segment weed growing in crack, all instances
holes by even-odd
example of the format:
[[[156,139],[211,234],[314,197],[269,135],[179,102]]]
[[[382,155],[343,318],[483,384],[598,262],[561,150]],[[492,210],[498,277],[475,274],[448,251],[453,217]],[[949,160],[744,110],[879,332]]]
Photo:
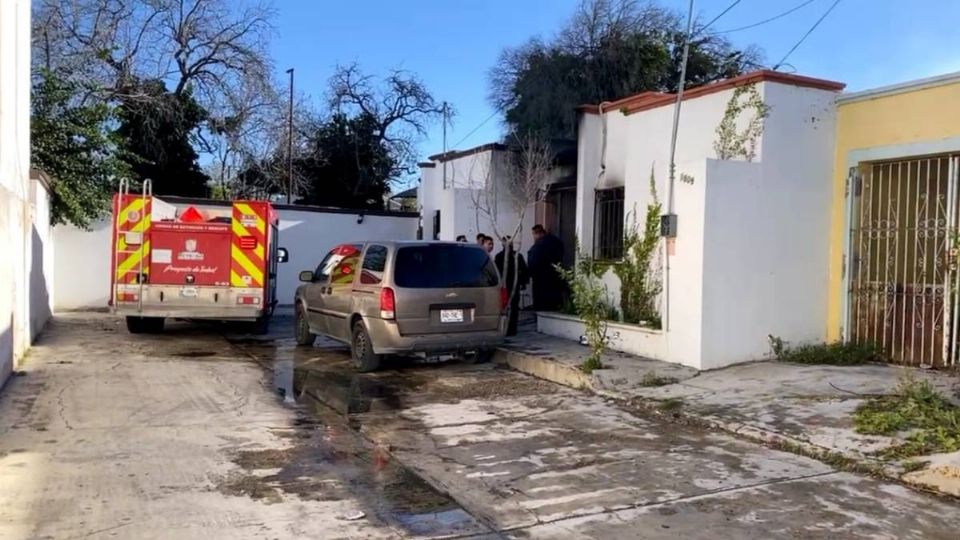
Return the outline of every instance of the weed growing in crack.
[[[603,369],[604,367],[599,357],[595,355],[591,355],[580,364],[580,370],[587,374],[591,374],[594,370]]]
[[[894,395],[872,398],[858,406],[853,417],[856,431],[863,434],[888,435],[909,431],[905,442],[880,451],[879,456],[886,458],[901,458],[960,450],[960,408],[949,401],[927,381],[919,381],[910,375],[902,377]]]
[[[639,383],[640,387],[658,387],[678,383],[679,379],[672,377],[658,376],[655,371],[647,371],[641,379]]]
[[[826,344],[813,344],[791,347],[782,339],[776,336],[770,335],[768,337],[773,357],[779,361],[805,364],[846,366],[864,364],[870,362],[880,362],[885,361],[882,352],[873,345],[837,342]]]
[[[905,461],[900,465],[904,468],[904,473],[908,473],[917,471],[923,469],[927,466],[929,462],[921,460],[917,460],[909,460]]]
[[[682,399],[678,398],[667,398],[658,402],[657,407],[660,411],[665,412],[674,412],[679,410],[685,403]]]

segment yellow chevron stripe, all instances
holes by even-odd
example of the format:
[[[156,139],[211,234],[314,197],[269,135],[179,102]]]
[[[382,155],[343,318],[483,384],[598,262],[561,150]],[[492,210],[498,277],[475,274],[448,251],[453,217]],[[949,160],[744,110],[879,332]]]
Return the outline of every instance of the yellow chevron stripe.
[[[232,228],[234,236],[238,238],[250,236],[242,225],[238,221],[234,220],[232,223]],[[261,263],[264,259],[264,248],[262,244],[258,240],[256,248],[253,251],[253,252]]]
[[[150,247],[149,241],[147,241],[137,250],[129,256],[117,266],[117,280],[121,281],[126,274],[133,271],[134,267],[138,265],[143,256],[144,253],[149,253]]]
[[[131,211],[141,211],[144,201],[141,197],[136,198],[130,203],[125,207],[121,209],[120,213],[116,217],[118,227],[123,224],[126,220],[127,214]],[[122,199],[120,202],[122,203]]]
[[[247,258],[243,251],[236,246],[232,244],[231,255],[233,260],[241,266],[258,286],[263,284],[263,272]]]
[[[230,278],[231,286],[236,287],[244,287],[247,285],[243,280],[241,276],[237,274],[234,270],[231,269]]]
[[[131,228],[129,232],[145,232],[148,227],[150,220],[149,215],[142,217],[141,221],[136,224]],[[125,235],[123,231],[118,235],[117,250],[122,251],[126,249],[127,245],[125,239]]]
[[[237,208],[243,214],[248,215],[252,215],[256,216],[256,228],[261,234],[265,236],[265,222],[261,216],[251,208],[248,204],[242,203],[234,203]]]

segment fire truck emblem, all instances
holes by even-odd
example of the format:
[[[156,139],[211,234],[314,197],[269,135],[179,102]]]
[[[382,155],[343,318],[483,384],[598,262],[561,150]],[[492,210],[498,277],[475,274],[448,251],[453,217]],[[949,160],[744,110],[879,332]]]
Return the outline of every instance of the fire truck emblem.
[[[201,261],[204,259],[204,254],[197,252],[197,241],[194,239],[187,239],[184,243],[184,250],[178,254],[178,260]]]

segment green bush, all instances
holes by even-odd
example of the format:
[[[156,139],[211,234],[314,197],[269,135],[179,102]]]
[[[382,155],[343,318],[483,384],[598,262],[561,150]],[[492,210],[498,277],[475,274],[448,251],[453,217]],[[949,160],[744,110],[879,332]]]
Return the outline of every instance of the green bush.
[[[806,364],[837,365],[843,366],[850,365],[858,365],[870,362],[881,362],[885,360],[882,352],[872,345],[836,342],[827,344],[815,344],[790,347],[780,338],[773,336],[768,336],[774,358],[779,361]]]

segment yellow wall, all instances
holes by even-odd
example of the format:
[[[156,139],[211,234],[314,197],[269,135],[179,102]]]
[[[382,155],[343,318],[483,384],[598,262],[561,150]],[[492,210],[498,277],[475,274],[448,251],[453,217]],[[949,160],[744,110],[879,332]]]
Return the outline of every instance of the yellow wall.
[[[841,277],[842,256],[844,247],[846,202],[844,190],[848,167],[847,160],[850,152],[894,145],[931,142],[953,137],[960,137],[960,80],[947,84],[868,99],[839,103],[837,113],[837,131],[831,218],[829,299],[827,336],[829,341],[838,340],[841,323],[841,303],[843,295]]]

